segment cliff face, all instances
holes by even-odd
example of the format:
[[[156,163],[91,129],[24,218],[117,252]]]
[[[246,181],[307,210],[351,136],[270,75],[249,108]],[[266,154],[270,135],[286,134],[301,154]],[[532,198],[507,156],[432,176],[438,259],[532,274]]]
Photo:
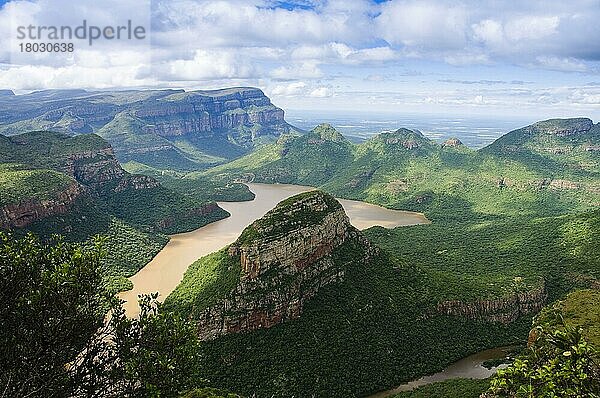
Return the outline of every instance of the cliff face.
[[[576,119],[552,119],[535,123],[527,128],[528,133],[533,134],[541,133],[558,136],[559,137],[568,137],[588,133],[594,126],[592,120],[585,118],[580,118]]]
[[[124,192],[151,190],[150,196],[161,187],[158,181],[148,176],[130,174],[122,168],[109,144],[97,135],[84,135],[72,137],[59,133],[45,132],[32,132],[5,138],[0,145],[0,163],[18,164],[27,169],[53,171],[71,177],[74,181],[68,189],[53,194],[50,200],[37,200],[36,197],[47,197],[49,191],[48,184],[29,188],[25,196],[9,201],[5,201],[0,207],[1,223],[4,228],[21,228],[47,217],[68,212],[77,198],[83,194],[113,202],[113,206],[120,206],[114,202],[127,197]],[[194,209],[195,213],[189,216],[203,215],[207,212],[218,210],[215,205]],[[174,224],[173,220],[164,219],[165,224]],[[152,203],[157,206],[164,203]],[[28,184],[25,180],[20,184]],[[16,174],[15,179],[20,178]]]
[[[135,112],[135,116],[146,122],[145,131],[165,137],[181,136],[190,134],[205,138],[210,137],[215,131],[224,130],[233,130],[246,126],[261,125],[277,128],[285,126],[283,110],[272,105],[269,99],[259,89],[241,89],[236,91],[231,89],[227,94],[219,95],[220,91],[210,92],[193,92],[168,97],[163,101],[144,106]],[[266,133],[268,129],[257,129],[258,135]]]
[[[518,292],[508,297],[489,300],[478,300],[471,302],[465,302],[458,300],[439,302],[436,308],[436,313],[441,314],[463,317],[474,320],[482,320],[507,324],[513,322],[523,315],[534,314],[539,312],[546,305],[547,295],[544,283],[530,291]]]
[[[60,192],[53,198],[44,200],[34,199],[33,198],[19,203],[10,204],[0,208],[0,229],[19,228],[25,227],[38,220],[55,215],[67,213],[72,207],[75,202],[86,191],[80,184],[73,182],[64,190]]]
[[[105,148],[92,151],[79,152],[71,154],[66,157],[62,167],[64,172],[76,179],[80,183],[86,185],[94,194],[103,195],[109,192],[122,192],[129,189],[135,190],[155,188],[159,186],[159,182],[150,177],[141,175],[132,175],[123,170],[115,156],[112,148],[109,146]]]
[[[241,274],[237,286],[226,298],[202,312],[198,318],[198,334],[203,339],[211,339],[224,334],[268,328],[285,321],[299,317],[306,301],[312,297],[324,286],[344,278],[344,265],[335,261],[334,252],[350,239],[366,247],[364,257],[355,261],[366,262],[375,251],[359,231],[352,227],[340,204],[333,197],[316,191],[294,197],[291,202],[283,202],[262,219],[249,226],[244,233],[229,249],[229,256],[240,262]]]

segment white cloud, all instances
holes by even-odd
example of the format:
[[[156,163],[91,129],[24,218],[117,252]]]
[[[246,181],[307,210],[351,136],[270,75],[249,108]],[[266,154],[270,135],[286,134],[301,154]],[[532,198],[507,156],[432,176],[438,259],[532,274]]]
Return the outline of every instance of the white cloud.
[[[230,78],[245,78],[254,77],[256,73],[255,67],[238,56],[233,51],[227,50],[196,50],[193,59],[189,60],[175,60],[170,62],[166,65],[167,77],[179,80],[200,80]]]
[[[323,72],[319,69],[317,61],[305,61],[298,65],[282,66],[272,70],[270,74],[273,79],[280,80],[305,79],[317,79],[323,77]]]
[[[34,66],[26,65],[0,71],[0,86],[17,90],[37,90],[43,88],[108,88],[141,87],[156,84],[153,80],[139,78],[140,68],[131,66],[106,68],[98,67],[83,67],[74,65],[65,67]]]
[[[411,47],[415,47],[425,50],[448,49],[464,47],[466,39],[467,9],[458,2],[450,3],[439,1],[422,0],[418,1],[411,1],[391,1],[383,4],[381,13],[375,20],[375,26],[377,33],[390,44]]]
[[[486,45],[497,46],[502,45],[504,40],[504,31],[503,26],[500,22],[490,19],[486,19],[484,20],[472,25],[472,29],[474,33],[473,37],[476,40],[485,43]]]
[[[564,58],[556,57],[540,56],[536,58],[538,64],[547,69],[562,71],[573,72],[585,72],[588,68],[584,63],[577,60],[573,58]]]
[[[449,82],[443,86],[458,88],[456,92],[439,92],[438,79],[451,77],[455,80],[535,80],[527,88],[568,84],[557,77],[580,78],[576,75],[559,72],[575,72],[591,75],[600,72],[600,21],[600,10],[597,0],[584,0],[504,3],[491,0],[474,3],[467,0],[391,0],[378,4],[370,0],[345,1],[341,0],[307,1],[308,8],[288,10],[276,7],[271,0],[153,0],[152,48],[144,52],[126,44],[80,49],[71,57],[40,60],[39,66],[9,65],[7,37],[12,33],[10,10],[35,22],[49,21],[55,23],[79,21],[84,15],[89,21],[110,21],[115,12],[139,5],[137,0],[78,1],[76,6],[69,0],[12,1],[0,10],[0,62],[6,63],[0,71],[0,84],[6,88],[29,89],[68,87],[205,87],[215,88],[234,84],[260,85],[271,95],[284,101],[305,97],[308,103],[315,103],[317,98],[328,98],[323,102],[348,101],[384,104],[393,96],[398,105],[406,103],[421,104],[429,97],[434,104],[483,108],[518,100],[525,106],[548,104],[597,106],[598,92],[570,87],[560,91],[522,90],[512,87],[510,91],[487,91],[480,85],[470,90],[458,90],[459,83]],[[354,97],[354,92],[374,90],[375,86],[382,93]],[[413,75],[401,71],[417,70]]]
[[[529,40],[539,40],[556,33],[560,20],[559,16],[526,16],[513,19],[507,22],[505,30],[507,38],[512,41]]]
[[[269,92],[273,96],[293,96],[298,95],[304,93],[307,86],[307,84],[303,82],[295,82],[291,83],[282,85],[277,85]]]
[[[333,93],[331,89],[327,87],[318,87],[310,92],[308,96],[315,98],[325,98],[330,97],[334,94]]]

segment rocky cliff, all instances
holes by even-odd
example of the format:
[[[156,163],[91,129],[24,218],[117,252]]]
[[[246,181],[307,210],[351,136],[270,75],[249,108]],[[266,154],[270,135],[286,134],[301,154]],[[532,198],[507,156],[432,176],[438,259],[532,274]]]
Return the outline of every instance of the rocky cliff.
[[[0,208],[0,229],[21,228],[26,227],[32,223],[41,219],[52,216],[66,213],[71,209],[78,198],[85,193],[85,189],[76,182],[74,182],[65,189],[57,193],[53,198],[47,199],[39,199],[33,198],[17,203],[7,205]]]
[[[86,186],[94,193],[101,196],[112,192],[119,193],[130,189],[137,190],[156,188],[160,185],[154,178],[142,175],[133,175],[126,172],[121,166],[115,156],[112,148],[109,146],[97,150],[77,152],[67,155],[62,163],[62,168],[64,172],[77,180],[77,181]]]
[[[460,300],[451,300],[438,303],[435,313],[440,314],[463,317],[474,320],[482,320],[507,324],[513,322],[523,315],[536,314],[546,305],[547,295],[545,285],[542,281],[539,286],[530,290],[515,292],[508,296],[495,299],[481,299],[469,302],[465,302]]]
[[[179,136],[192,134],[207,138],[213,132],[220,130],[233,130],[246,126],[260,125],[265,127],[272,126],[276,129],[285,125],[283,110],[272,105],[268,97],[259,89],[245,88],[236,89],[209,91],[201,91],[175,94],[135,111],[135,116],[147,122],[145,131],[155,133],[164,137]],[[257,129],[258,135],[267,133],[268,129]]]
[[[0,144],[0,163],[8,163],[23,164],[26,168],[39,169],[50,169],[64,173],[71,177],[81,184],[92,194],[102,196],[131,189],[136,190],[155,188],[160,184],[153,178],[141,175],[131,175],[122,168],[114,153],[113,149],[109,143],[97,135],[90,134],[71,137],[62,133],[43,131],[35,131],[5,138]]]
[[[301,315],[304,304],[324,286],[344,278],[344,265],[335,260],[335,253],[348,241],[357,242],[366,248],[364,258],[354,259],[365,263],[375,251],[359,231],[352,227],[340,204],[333,197],[318,191],[314,191],[293,197],[281,203],[264,217],[248,227],[236,242],[229,247],[228,254],[241,268],[239,281],[233,290],[223,299],[201,312],[198,318],[198,333],[202,339],[211,339],[224,334],[268,328]]]
[[[105,210],[134,225],[172,233],[197,228],[211,221],[225,217],[227,213],[213,203],[207,203],[190,199],[185,195],[168,190],[152,177],[130,174],[122,168],[109,143],[100,137],[93,134],[71,137],[62,133],[39,131],[3,138],[0,142],[0,166],[42,173],[46,172],[62,176],[63,186],[58,186],[37,177],[35,186],[30,186],[26,178],[28,174],[11,173],[11,177],[0,181],[0,188],[11,188],[14,192],[10,195],[0,195],[0,211],[4,214],[2,223],[4,227],[21,228],[46,217],[67,212],[77,196],[84,194],[93,201],[107,205]],[[64,191],[64,182],[73,182],[74,186]],[[42,201],[35,198],[52,199]]]

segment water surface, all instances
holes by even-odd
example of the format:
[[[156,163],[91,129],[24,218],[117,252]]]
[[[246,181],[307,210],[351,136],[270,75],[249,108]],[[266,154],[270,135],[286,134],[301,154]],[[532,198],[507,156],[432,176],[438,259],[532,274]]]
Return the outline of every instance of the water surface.
[[[484,379],[489,377],[496,373],[498,369],[506,367],[507,365],[502,365],[488,369],[483,366],[483,362],[493,359],[504,358],[515,348],[511,346],[506,347],[501,347],[482,351],[459,360],[446,368],[442,371],[429,376],[425,376],[413,381],[404,384],[396,388],[378,393],[370,396],[369,398],[384,398],[405,391],[409,391],[421,386],[450,379],[461,378]]]

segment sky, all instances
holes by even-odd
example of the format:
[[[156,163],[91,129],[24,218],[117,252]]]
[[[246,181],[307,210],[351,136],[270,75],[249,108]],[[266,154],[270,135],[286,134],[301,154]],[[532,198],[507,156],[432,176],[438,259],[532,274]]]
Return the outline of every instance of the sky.
[[[102,89],[155,88],[211,89],[234,86],[252,86],[261,88],[275,104],[285,109],[341,112],[352,111],[467,115],[527,116],[536,118],[582,116],[600,118],[600,0],[540,1],[394,0],[383,1],[361,0],[252,1],[133,0],[38,0],[0,2],[0,87],[19,93],[42,89],[71,88]],[[100,26],[125,23],[128,19],[149,29],[144,41],[99,41],[92,46],[77,42],[73,53],[48,56],[18,53],[15,27],[22,25],[79,25],[83,19]]]

